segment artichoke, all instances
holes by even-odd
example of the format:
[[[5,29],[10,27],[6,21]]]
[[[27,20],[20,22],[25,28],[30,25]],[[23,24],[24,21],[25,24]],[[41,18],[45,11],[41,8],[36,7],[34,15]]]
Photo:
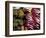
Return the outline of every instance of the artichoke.
[[[24,13],[22,9],[21,8],[18,12],[18,16],[21,17],[25,16],[24,15]]]

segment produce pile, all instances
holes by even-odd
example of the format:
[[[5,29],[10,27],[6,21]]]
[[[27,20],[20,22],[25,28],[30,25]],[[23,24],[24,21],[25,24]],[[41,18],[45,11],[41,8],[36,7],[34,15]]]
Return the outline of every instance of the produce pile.
[[[31,8],[28,9],[23,7],[19,7],[21,8],[15,9],[13,7],[13,30],[39,30],[40,28],[40,8],[33,8],[29,9]]]

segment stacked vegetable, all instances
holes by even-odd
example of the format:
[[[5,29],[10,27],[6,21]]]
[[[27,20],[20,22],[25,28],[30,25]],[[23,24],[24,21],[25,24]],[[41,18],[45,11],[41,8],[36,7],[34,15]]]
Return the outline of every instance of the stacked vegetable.
[[[23,8],[22,7],[18,9],[14,9],[13,12],[14,13],[13,16],[14,21],[13,25],[13,27],[14,25],[13,30],[15,29],[16,30],[21,30],[22,28],[21,27],[23,24],[23,19],[24,15]]]

